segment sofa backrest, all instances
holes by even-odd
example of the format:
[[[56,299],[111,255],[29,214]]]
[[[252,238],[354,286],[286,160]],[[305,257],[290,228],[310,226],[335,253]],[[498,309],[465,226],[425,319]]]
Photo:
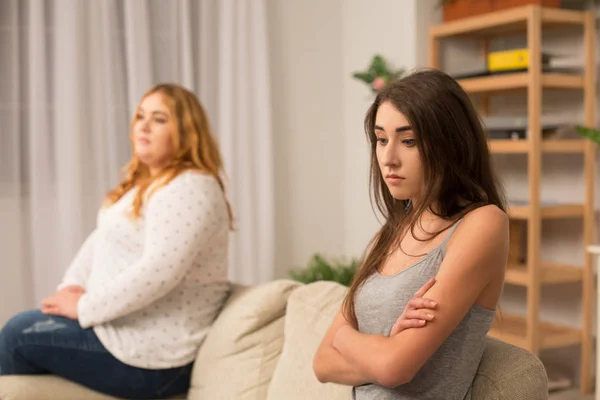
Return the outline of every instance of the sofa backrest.
[[[321,281],[305,285],[289,280],[279,280],[252,287],[235,287],[233,293],[213,326],[200,350],[194,369],[188,400],[198,400],[207,398],[253,400],[339,400],[350,399],[351,387],[329,383],[321,384],[314,375],[312,363],[315,352],[340,306],[347,291],[346,287],[334,282]],[[544,400],[548,398],[548,383],[545,369],[539,359],[527,351],[489,337],[483,357],[473,384],[472,400]]]
[[[267,400],[303,400],[308,399],[347,400],[351,398],[351,387],[330,383],[322,384],[316,378],[313,371],[313,357],[340,306],[348,288],[333,282],[321,281],[297,288],[289,297],[285,321],[285,340],[282,353],[276,368],[269,388]]]
[[[188,400],[217,399],[262,400],[266,399],[268,387],[283,346],[284,318],[286,310],[288,295],[302,284],[289,280],[279,280],[251,287],[235,286],[223,309],[215,321],[199,351],[194,366]]]
[[[347,292],[347,288],[336,283],[322,281],[299,287],[289,296],[285,322],[285,340],[284,347],[268,391],[268,400],[286,399],[339,400],[350,398],[350,388],[342,385],[320,383],[313,374],[312,361],[317,348],[330,325]],[[548,382],[545,368],[539,359],[531,353],[525,350],[489,337],[473,384],[472,400],[544,400],[548,398]]]

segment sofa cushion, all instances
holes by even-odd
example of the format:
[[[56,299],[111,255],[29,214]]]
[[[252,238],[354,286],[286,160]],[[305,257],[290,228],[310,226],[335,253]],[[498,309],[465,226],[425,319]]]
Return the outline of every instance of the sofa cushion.
[[[105,395],[78,384],[55,375],[7,375],[5,376],[0,376],[0,400],[108,400],[125,400],[120,398]],[[187,395],[180,395],[171,397],[166,400],[185,400]]]
[[[268,392],[267,400],[304,400],[308,399],[347,400],[351,397],[351,387],[330,383],[322,384],[316,378],[312,368],[314,355],[342,302],[347,290],[345,286],[332,282],[320,281],[297,288],[291,295],[288,301],[287,312],[285,320],[285,341],[282,353],[274,373]]]
[[[473,384],[472,398],[475,400],[479,399],[494,400],[548,400],[548,382],[545,368],[541,361],[533,354],[525,350],[495,339],[488,337],[486,347]]]
[[[29,375],[25,376],[17,375],[0,376],[0,400],[54,400],[58,399],[63,400],[116,400],[117,398],[101,394],[82,386],[54,375]]]
[[[282,349],[285,311],[288,297],[293,290],[302,284],[289,280],[277,280],[252,287],[235,286],[233,292],[213,325],[200,349],[193,370],[191,386],[188,396],[190,400],[214,399],[265,400],[269,383]]]

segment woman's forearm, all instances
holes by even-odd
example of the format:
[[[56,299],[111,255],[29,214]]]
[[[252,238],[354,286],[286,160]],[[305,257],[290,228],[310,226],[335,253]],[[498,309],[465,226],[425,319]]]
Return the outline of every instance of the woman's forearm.
[[[314,366],[315,375],[319,381],[324,383],[329,382],[353,386],[359,386],[369,382],[334,348],[329,347],[322,350],[315,359]]]
[[[365,377],[369,382],[380,383],[381,372],[384,370],[387,361],[386,352],[388,338],[381,335],[369,335],[361,333],[348,325],[339,330],[334,340],[333,345],[334,349],[340,353],[343,359],[351,365],[360,375]]]

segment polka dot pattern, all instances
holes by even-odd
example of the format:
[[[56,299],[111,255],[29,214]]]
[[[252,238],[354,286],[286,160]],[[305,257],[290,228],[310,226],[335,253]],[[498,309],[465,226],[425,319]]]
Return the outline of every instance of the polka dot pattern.
[[[229,224],[226,206],[221,188],[213,177],[195,172],[185,172],[155,192],[146,202],[139,220],[133,222],[127,213],[135,193],[133,189],[115,204],[99,213],[97,228],[84,243],[68,269],[60,286],[78,284],[86,288],[86,293],[81,297],[78,307],[80,325],[84,328],[93,327],[100,340],[115,357],[128,364],[145,368],[169,368],[185,364],[193,360],[208,328],[221,308],[229,290],[227,279],[227,263]]]

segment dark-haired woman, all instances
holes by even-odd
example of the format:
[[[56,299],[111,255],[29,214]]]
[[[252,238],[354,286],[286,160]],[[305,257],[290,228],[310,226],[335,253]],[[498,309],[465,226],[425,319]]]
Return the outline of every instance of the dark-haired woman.
[[[320,381],[352,385],[354,399],[433,399],[456,400],[470,399],[471,386],[485,346],[486,335],[492,323],[503,286],[508,250],[508,219],[501,190],[492,168],[486,138],[478,116],[467,95],[455,80],[438,70],[422,70],[391,83],[378,94],[365,119],[365,128],[371,148],[371,190],[377,206],[386,221],[368,247],[361,266],[340,309],[314,357],[314,371]],[[409,328],[397,329],[409,320]],[[414,297],[422,299],[418,305],[414,301]]]

